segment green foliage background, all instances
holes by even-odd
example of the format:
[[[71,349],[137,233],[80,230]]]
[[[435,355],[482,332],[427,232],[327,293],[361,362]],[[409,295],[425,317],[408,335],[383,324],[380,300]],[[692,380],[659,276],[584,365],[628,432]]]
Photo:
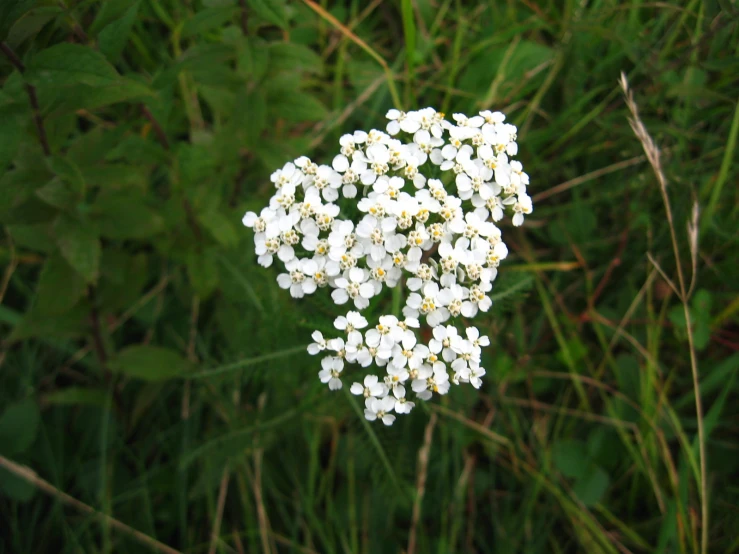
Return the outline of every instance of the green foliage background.
[[[700,552],[703,532],[710,552],[739,552],[737,370],[739,363],[736,140],[739,129],[739,34],[736,2],[494,1],[429,0],[320,2],[273,0],[1,0],[0,5],[0,262],[0,553],[163,551],[162,543],[182,552],[439,552]],[[269,172],[300,154],[330,161],[342,132],[382,125],[395,88],[405,109],[434,105],[447,113],[501,108],[519,128],[520,157],[531,178],[536,210],[523,229],[503,228],[511,253],[495,286],[495,308],[483,322],[493,342],[484,355],[488,377],[482,392],[459,390],[386,428],[366,425],[354,398],[328,391],[316,378],[318,363],[303,351],[312,328],[330,328],[334,313],[327,295],[294,302],[275,282],[276,270],[257,267],[250,233],[239,224],[244,211],[259,209],[270,195]],[[666,279],[677,280],[669,229],[657,181],[631,128],[617,78],[626,72],[647,127],[661,148],[684,272],[694,276],[686,227],[694,202],[700,206],[696,285],[689,303],[703,400],[707,479],[704,498],[685,313]],[[8,461],[29,467],[49,484],[40,488]],[[98,512],[61,502],[63,492]],[[701,528],[704,505],[710,522]],[[390,305],[382,297],[372,310]]]

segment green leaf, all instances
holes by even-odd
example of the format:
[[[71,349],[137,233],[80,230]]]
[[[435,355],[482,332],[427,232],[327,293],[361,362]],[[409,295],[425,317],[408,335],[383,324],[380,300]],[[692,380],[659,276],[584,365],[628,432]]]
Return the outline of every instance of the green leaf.
[[[78,44],[66,43],[61,43],[41,51],[33,57],[27,67],[26,78],[33,84],[54,86],[84,84],[91,86],[101,86],[110,85],[119,80],[119,75],[100,52]]]
[[[107,57],[110,62],[116,62],[122,53],[127,41],[136,18],[139,3],[135,2],[120,18],[116,19],[103,28],[98,35],[98,42],[100,51]]]
[[[92,110],[117,103],[135,100],[140,101],[151,97],[155,94],[147,85],[132,79],[121,78],[106,85],[91,86],[82,84],[65,87],[59,90],[54,103],[50,108],[53,112],[66,113],[81,109]]]
[[[269,50],[270,70],[275,71],[287,70],[293,71],[321,72],[323,65],[321,57],[311,49],[304,45],[295,43],[284,42],[270,43]]]
[[[174,350],[161,347],[142,345],[128,347],[122,351],[109,363],[111,370],[122,373],[127,376],[148,381],[157,381],[185,375],[190,367],[189,362]]]
[[[187,38],[196,35],[203,34],[210,30],[221,26],[232,19],[238,8],[231,6],[223,6],[217,7],[207,8],[197,13],[184,24],[182,29],[181,36]]]
[[[283,0],[247,0],[248,6],[260,17],[266,21],[275,25],[287,31],[288,23]]]
[[[11,48],[15,49],[29,38],[38,34],[47,23],[63,12],[62,8],[55,6],[43,6],[33,9],[24,14],[21,18],[17,20],[8,33],[7,42]]]
[[[323,119],[327,116],[327,110],[316,98],[307,93],[297,90],[289,93],[281,92],[267,97],[267,103],[272,115],[275,119],[282,118],[292,122],[315,121]]]
[[[51,405],[66,406],[77,406],[81,405],[102,407],[106,406],[108,399],[108,391],[102,389],[98,389],[77,387],[70,387],[63,389],[54,391],[43,396],[43,403]]]
[[[83,278],[57,253],[48,258],[40,274],[36,297],[36,307],[39,312],[52,315],[61,314],[72,308],[85,294],[86,286]]]
[[[6,455],[15,455],[26,451],[35,440],[40,420],[40,412],[35,401],[29,398],[9,406],[0,417],[0,452]]]
[[[235,227],[231,220],[221,213],[215,210],[203,213],[199,213],[197,217],[203,227],[207,229],[217,241],[224,246],[229,247],[238,244],[239,236]]]
[[[3,494],[12,499],[21,502],[27,502],[33,498],[36,489],[34,485],[12,473],[3,467],[0,467],[0,490]]]
[[[567,477],[574,478],[578,477],[586,472],[589,464],[586,444],[581,441],[573,440],[561,440],[554,444],[552,448],[552,459],[556,468]]]
[[[147,200],[142,193],[135,191],[113,191],[99,195],[93,206],[93,218],[97,223],[101,236],[113,239],[139,239],[148,237],[156,234],[164,228],[164,219],[152,208],[148,205]]]
[[[89,305],[84,301],[78,303],[74,308],[59,315],[40,314],[34,307],[26,313],[13,329],[8,341],[12,343],[34,337],[41,337],[45,339],[52,337],[69,339],[78,337],[85,334],[88,330],[89,322]]]
[[[74,162],[67,157],[57,156],[53,156],[49,162],[50,169],[60,178],[71,187],[72,191],[78,194],[84,193],[86,187],[84,178],[80,170]]]
[[[56,236],[56,240],[62,254],[69,264],[89,283],[97,280],[101,249],[99,238],[89,227],[82,222],[74,220],[67,216],[61,215],[54,225],[54,232]]]
[[[609,475],[603,469],[598,466],[593,464],[577,479],[573,487],[573,491],[585,506],[591,507],[600,501],[607,489],[610,483]]]
[[[7,36],[9,30],[18,19],[35,5],[36,1],[34,0],[2,0],[0,3],[0,40],[4,41]]]
[[[193,250],[189,252],[187,259],[187,271],[190,282],[193,288],[198,295],[203,298],[207,297],[215,290],[219,283],[220,279],[218,263],[216,258],[209,248],[201,252]]]
[[[240,44],[237,55],[237,69],[243,76],[248,77],[256,81],[260,80],[267,71],[269,60],[268,51],[269,53],[268,43],[256,38],[249,37],[243,40]]]
[[[80,198],[80,196],[74,193],[66,183],[57,177],[56,177],[49,182],[35,191],[36,196],[49,205],[65,211],[72,209]]]
[[[4,173],[8,166],[15,156],[18,151],[21,137],[22,126],[19,119],[15,117],[3,117],[0,121],[0,173]]]

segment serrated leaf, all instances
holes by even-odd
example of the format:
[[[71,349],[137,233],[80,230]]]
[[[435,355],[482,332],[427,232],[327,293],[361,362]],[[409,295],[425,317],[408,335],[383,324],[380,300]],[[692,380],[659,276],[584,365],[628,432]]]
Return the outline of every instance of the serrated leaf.
[[[101,247],[98,236],[86,225],[82,222],[74,220],[67,216],[61,215],[54,225],[54,231],[61,253],[67,261],[84,279],[88,283],[92,283],[97,279],[100,259]]]
[[[189,362],[176,351],[162,347],[143,345],[135,345],[122,350],[109,364],[111,370],[121,373],[127,376],[148,381],[157,381],[185,375],[190,367]]]
[[[327,111],[323,104],[314,97],[307,93],[297,90],[290,93],[283,91],[267,96],[267,104],[273,118],[277,119],[280,118],[293,122],[314,121],[324,119],[327,115]]]
[[[283,1],[281,0],[247,0],[248,6],[260,17],[266,21],[286,30],[288,27],[288,22]]]
[[[136,18],[139,3],[135,2],[121,17],[114,20],[102,29],[98,36],[98,42],[100,51],[112,62],[116,62],[120,56],[126,44]]]
[[[0,416],[0,452],[6,455],[14,455],[26,451],[32,444],[36,437],[40,420],[40,413],[36,402],[30,398],[10,405]]]
[[[257,81],[261,79],[267,71],[269,59],[268,51],[268,44],[260,39],[250,37],[243,40],[240,44],[237,56],[237,70],[243,75]]]
[[[113,191],[109,193],[100,195],[96,200],[93,206],[93,218],[97,223],[101,236],[113,239],[139,239],[151,236],[161,231],[164,227],[164,220],[154,209],[149,206],[143,194],[138,194],[134,191]]]
[[[181,36],[185,38],[204,33],[210,30],[221,26],[228,21],[232,19],[237,9],[235,6],[223,6],[207,8],[197,13],[183,24]]]
[[[33,84],[55,86],[82,84],[93,86],[101,86],[110,85],[119,80],[119,75],[100,52],[78,44],[66,43],[60,43],[37,53],[31,60],[26,69],[25,77]]]
[[[54,315],[63,313],[72,308],[85,293],[86,285],[83,278],[57,253],[48,258],[40,274],[36,296],[36,310],[40,313]]]
[[[292,71],[298,71],[321,72],[323,64],[320,56],[311,49],[304,45],[295,43],[280,42],[270,44],[269,51],[270,69],[273,71],[287,70]]]
[[[6,38],[9,30],[18,19],[35,5],[36,1],[34,0],[3,0],[0,3],[0,40],[4,41]]]

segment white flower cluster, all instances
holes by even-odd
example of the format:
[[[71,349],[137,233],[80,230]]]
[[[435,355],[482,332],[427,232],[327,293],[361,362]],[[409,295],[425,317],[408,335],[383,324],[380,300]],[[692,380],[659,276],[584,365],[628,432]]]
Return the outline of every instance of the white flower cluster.
[[[242,222],[254,230],[259,264],[269,268],[276,255],[286,268],[276,281],[296,299],[329,286],[334,303],[341,305],[351,302],[357,308],[333,322],[342,335],[327,340],[316,330],[307,351],[312,354],[324,353],[318,378],[333,390],[341,389],[345,363],[384,368],[384,378],[371,374],[350,386],[353,394],[365,396],[365,418],[392,425],[396,414],[409,413],[415,404],[406,398],[406,384],[422,401],[447,392],[451,384],[468,383],[479,389],[485,370],[480,364],[481,348],[490,341],[471,325],[462,334],[453,323],[488,310],[492,303],[487,295],[497,274],[497,266],[509,254],[496,224],[507,210],[513,213],[512,222],[518,227],[533,208],[527,189],[530,180],[519,162],[509,158],[517,154],[516,127],[506,123],[503,113],[484,111],[472,117],[454,113],[454,124],[432,108],[409,112],[389,110],[387,131],[358,131],[340,137],[341,150],[328,167],[302,156],[271,174],[276,193],[259,215],[248,211]],[[361,312],[386,287],[398,287],[403,280],[409,292],[401,319],[384,314],[372,329]],[[342,207],[348,212],[360,212],[357,222],[341,215],[338,198],[355,199],[361,189],[360,200]],[[432,338],[426,345],[419,342],[421,318],[431,329]]]

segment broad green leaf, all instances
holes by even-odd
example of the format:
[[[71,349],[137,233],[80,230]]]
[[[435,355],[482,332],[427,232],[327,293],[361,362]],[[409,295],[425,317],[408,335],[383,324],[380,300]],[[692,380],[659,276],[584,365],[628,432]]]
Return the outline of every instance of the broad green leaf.
[[[101,247],[99,238],[89,226],[78,220],[74,220],[67,216],[60,216],[54,226],[54,231],[61,253],[70,265],[89,283],[93,282],[97,279],[99,266]]]
[[[85,301],[81,301],[70,310],[58,315],[50,315],[41,313],[34,306],[27,312],[14,328],[8,339],[10,343],[34,337],[41,337],[46,340],[51,337],[67,339],[80,337],[88,332],[90,309],[89,304]]]
[[[97,224],[101,236],[113,239],[139,239],[151,236],[161,231],[164,227],[164,220],[154,209],[150,207],[144,195],[135,191],[128,191],[124,190],[101,194],[96,200],[92,209],[92,218]]]
[[[0,173],[4,173],[10,163],[17,153],[21,138],[22,126],[19,119],[15,117],[3,117],[0,121]]]
[[[607,489],[610,483],[609,475],[603,469],[593,463],[583,474],[578,477],[573,487],[573,491],[578,498],[582,501],[584,505],[589,507],[595,505],[600,501]]]
[[[85,293],[86,287],[84,280],[67,262],[60,254],[54,254],[48,258],[40,274],[35,302],[36,308],[39,312],[53,315],[62,313],[72,308]]]
[[[262,19],[283,29],[288,29],[288,22],[283,0],[247,0],[248,6]]]
[[[57,248],[53,241],[51,233],[51,225],[47,223],[42,224],[24,225],[12,225],[7,227],[9,233],[17,247],[27,248],[32,251],[47,253],[51,252]]]
[[[572,440],[561,440],[554,444],[552,448],[552,459],[556,468],[564,475],[571,478],[575,478],[585,473],[589,465],[587,447],[582,441]]]
[[[239,237],[235,226],[231,219],[230,219],[218,211],[213,210],[204,213],[200,213],[196,216],[204,228],[208,230],[217,241],[224,246],[229,247],[238,243]]]
[[[238,8],[234,6],[223,6],[207,8],[197,13],[191,18],[185,22],[182,29],[181,36],[185,38],[205,33],[210,30],[221,26],[232,19]]]
[[[104,28],[110,24],[122,18],[130,8],[132,4],[132,0],[107,0],[99,4],[99,9],[96,14],[95,19],[89,27],[89,33],[95,36]]]
[[[69,185],[71,189],[74,193],[81,194],[85,192],[85,182],[84,177],[76,164],[67,157],[57,156],[53,156],[50,160],[49,165],[51,170],[60,178]]]
[[[190,367],[190,363],[176,351],[161,347],[144,345],[130,346],[122,351],[109,363],[111,370],[121,373],[127,376],[148,381],[155,381],[184,376]]]
[[[136,18],[139,3],[135,2],[121,17],[116,19],[103,28],[98,35],[99,50],[112,62],[116,62],[120,56],[128,40],[132,28]]]
[[[298,71],[321,72],[323,64],[321,58],[315,51],[301,44],[284,42],[272,43],[269,47],[270,70],[275,71],[287,70],[292,71]]]
[[[32,444],[36,437],[40,420],[40,413],[36,402],[29,398],[8,406],[0,416],[0,452],[6,455],[14,455],[26,451]]]
[[[132,79],[121,78],[106,85],[99,85],[93,86],[82,84],[64,87],[60,89],[50,110],[55,112],[62,113],[72,112],[79,109],[92,110],[117,103],[131,101],[141,101],[152,97],[154,93],[147,85]]]
[[[2,0],[0,3],[0,41],[5,41],[9,30],[17,20],[35,5],[36,0]]]
[[[119,76],[113,66],[109,64],[101,53],[89,47],[70,43],[60,43],[37,53],[28,64],[26,71],[26,78],[34,84],[53,86],[84,84],[91,86],[101,86],[110,85],[119,80]]]
[[[69,185],[59,178],[56,177],[42,187],[38,188],[35,193],[37,197],[49,205],[64,211],[71,210],[80,198],[80,196],[74,193],[71,189]]]
[[[63,10],[57,6],[42,6],[33,9],[24,14],[21,18],[17,20],[8,33],[7,42],[11,48],[15,49],[29,38],[35,36],[50,21],[57,17]]]
[[[32,499],[36,490],[35,486],[4,468],[0,466],[0,492],[0,496],[6,496],[11,499],[21,502],[26,502]]]

